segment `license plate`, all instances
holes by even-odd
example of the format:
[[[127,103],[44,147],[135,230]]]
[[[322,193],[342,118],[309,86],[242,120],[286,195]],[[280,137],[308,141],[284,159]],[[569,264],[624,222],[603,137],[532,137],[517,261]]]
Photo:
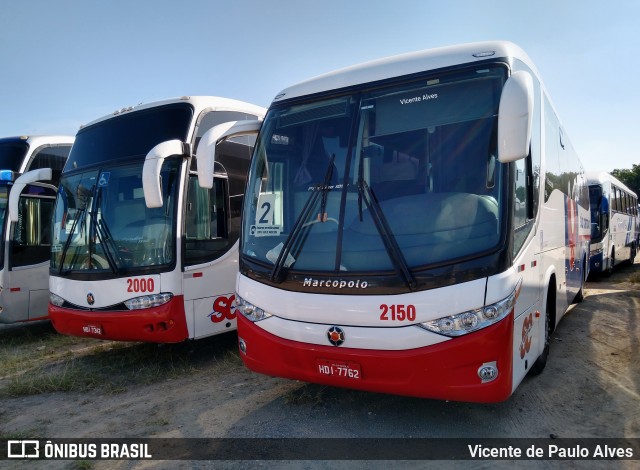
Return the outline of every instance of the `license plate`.
[[[89,324],[82,326],[82,330],[84,334],[101,335],[103,334],[103,330],[101,325]]]
[[[317,372],[322,375],[346,378],[347,379],[361,379],[362,377],[360,365],[358,363],[350,362],[340,362],[321,359],[317,359],[316,364]]]

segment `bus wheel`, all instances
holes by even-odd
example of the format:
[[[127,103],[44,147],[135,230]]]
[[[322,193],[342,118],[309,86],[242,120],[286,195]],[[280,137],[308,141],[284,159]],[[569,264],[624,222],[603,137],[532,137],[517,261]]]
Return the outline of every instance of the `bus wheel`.
[[[604,272],[604,276],[608,277],[612,275],[615,262],[615,249],[612,248],[611,254],[607,268]]]
[[[549,353],[552,327],[552,323],[550,320],[550,316],[552,313],[551,302],[555,303],[555,293],[551,289],[548,293],[547,298],[545,316],[545,325],[544,348],[542,352],[531,367],[529,371],[529,375],[539,375],[544,369],[546,365]]]
[[[583,301],[584,297],[584,289],[586,281],[586,258],[583,258],[582,267],[583,271],[582,278],[582,282],[579,290],[574,299],[573,303],[579,303]]]
[[[631,249],[630,258],[629,260],[630,264],[634,264],[634,262],[636,254],[636,245],[634,244],[632,244]]]

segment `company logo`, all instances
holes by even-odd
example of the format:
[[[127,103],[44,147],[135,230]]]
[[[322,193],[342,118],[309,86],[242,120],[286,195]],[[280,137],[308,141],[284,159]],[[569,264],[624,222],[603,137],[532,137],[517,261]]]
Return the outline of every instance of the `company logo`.
[[[336,326],[332,326],[327,332],[327,337],[330,343],[335,346],[339,346],[343,344],[345,340],[345,335],[344,331],[340,328]]]
[[[86,298],[89,305],[93,305],[95,302],[95,298],[93,294],[92,293],[88,293]]]
[[[303,282],[303,287],[329,287],[341,289],[346,288],[365,289],[368,285],[367,281],[356,280],[352,280],[348,281],[341,279],[326,279],[321,280],[310,278],[305,278]]]
[[[208,315],[212,323],[218,323],[227,320],[233,320],[236,318],[235,299],[235,295],[228,296],[220,296],[216,298],[213,304],[213,312]]]
[[[521,359],[524,359],[525,355],[530,351],[532,341],[531,334],[533,326],[533,317],[531,313],[524,319],[522,330],[522,336],[521,343],[519,348],[520,354]]]
[[[25,459],[32,458],[39,458],[40,454],[39,449],[40,444],[38,440],[7,440],[7,458],[21,458]]]

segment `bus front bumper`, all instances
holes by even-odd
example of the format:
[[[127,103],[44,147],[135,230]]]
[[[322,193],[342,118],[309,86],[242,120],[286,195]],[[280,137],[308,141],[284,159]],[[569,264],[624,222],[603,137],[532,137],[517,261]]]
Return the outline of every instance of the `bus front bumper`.
[[[252,370],[263,374],[346,388],[418,397],[471,402],[498,402],[506,400],[512,393],[513,341],[513,314],[508,315],[503,321],[476,332],[431,346],[406,350],[394,350],[352,349],[304,343],[281,338],[266,331],[238,314],[238,332],[241,356],[246,366]],[[484,382],[478,377],[478,371],[485,363],[496,363],[499,372],[495,380]]]
[[[96,311],[76,310],[59,307],[49,304],[49,316],[54,327],[59,333],[74,336],[82,336],[108,340],[127,341],[137,341],[161,343],[172,343],[184,341],[189,337],[185,317],[183,296],[175,296],[167,303],[157,307],[128,311]]]

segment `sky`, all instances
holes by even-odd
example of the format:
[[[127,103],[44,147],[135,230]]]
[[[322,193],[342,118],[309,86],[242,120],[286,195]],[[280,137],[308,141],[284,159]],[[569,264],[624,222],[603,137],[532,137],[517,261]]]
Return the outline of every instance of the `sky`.
[[[629,169],[640,162],[638,147],[640,96],[639,34],[640,2],[632,0],[602,2],[593,0],[386,0],[39,0],[0,0],[0,137],[33,134],[75,134],[80,126],[123,107],[186,95],[214,95],[238,99],[267,107],[279,90],[321,73],[387,56],[455,44],[488,40],[509,40],[521,46],[536,64],[561,120],[586,170]]]

